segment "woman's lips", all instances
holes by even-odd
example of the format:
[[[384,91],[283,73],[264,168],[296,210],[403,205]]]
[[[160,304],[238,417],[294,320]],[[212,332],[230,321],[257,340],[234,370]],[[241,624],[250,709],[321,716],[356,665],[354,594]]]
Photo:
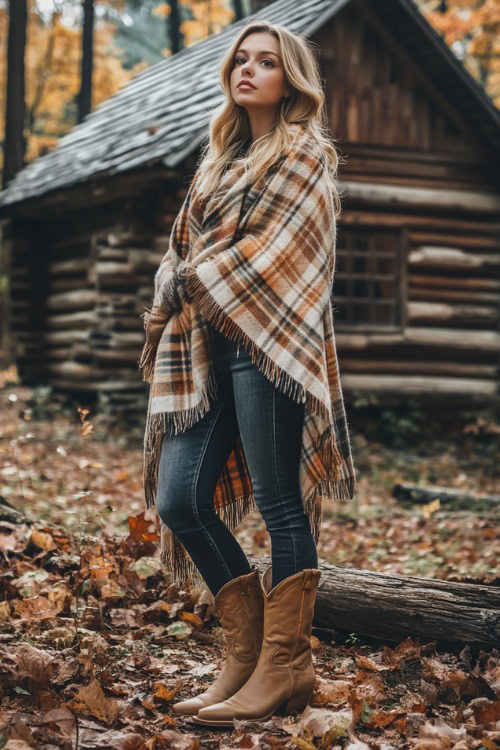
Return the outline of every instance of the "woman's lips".
[[[253,90],[255,89],[255,87],[247,83],[243,84],[241,84],[237,87],[240,89],[244,89]]]

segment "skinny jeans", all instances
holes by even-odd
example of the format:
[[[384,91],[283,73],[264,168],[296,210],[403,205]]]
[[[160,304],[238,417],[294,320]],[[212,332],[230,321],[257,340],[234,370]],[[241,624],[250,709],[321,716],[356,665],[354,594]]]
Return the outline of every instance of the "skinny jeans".
[[[256,505],[264,521],[271,540],[272,588],[287,577],[307,568],[318,568],[318,555],[308,516],[303,509],[299,476],[304,410],[304,405],[279,391],[251,360],[247,351],[211,326],[214,343],[214,367],[217,384],[217,396],[204,416],[184,432],[164,437],[158,475],[157,511],[161,519],[181,541],[214,597],[227,581],[252,571],[250,563],[233,533],[214,510],[214,496],[216,484],[239,434],[253,487]]]

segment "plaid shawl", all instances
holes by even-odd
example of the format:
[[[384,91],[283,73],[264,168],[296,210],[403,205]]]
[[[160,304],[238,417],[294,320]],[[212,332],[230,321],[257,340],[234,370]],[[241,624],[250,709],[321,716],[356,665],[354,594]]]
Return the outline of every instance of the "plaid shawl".
[[[304,505],[316,542],[319,538],[323,498],[341,500],[354,498],[355,478],[335,347],[331,298],[335,261],[336,226],[333,199],[326,177],[325,157],[318,143],[303,124],[291,124],[293,139],[290,151],[253,184],[248,184],[244,161],[235,159],[227,168],[215,193],[204,203],[196,193],[197,172],[172,229],[169,246],[155,277],[155,292],[152,309],[142,314],[147,338],[139,365],[145,381],[151,383],[144,439],[144,484],[147,509],[156,504],[158,467],[164,435],[182,433],[206,414],[217,391],[212,358],[213,335],[207,320],[231,340],[239,342],[254,363],[278,389],[306,405],[299,477]],[[214,508],[231,530],[238,526],[248,511],[258,509],[239,436],[215,487]],[[161,522],[161,558],[176,583],[205,583],[179,539]],[[188,296],[180,311],[167,308],[164,285],[182,267]]]

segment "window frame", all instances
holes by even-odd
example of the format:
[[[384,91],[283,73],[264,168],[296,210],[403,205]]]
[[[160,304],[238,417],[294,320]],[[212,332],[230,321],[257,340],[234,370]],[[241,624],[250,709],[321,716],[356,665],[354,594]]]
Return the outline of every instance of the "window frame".
[[[376,224],[349,224],[339,224],[337,239],[335,269],[331,294],[332,308],[336,330],[347,332],[361,332],[392,335],[403,332],[407,326],[407,279],[409,234],[407,226],[392,226]],[[387,324],[363,321],[359,322],[347,322],[343,320],[336,320],[335,313],[343,305],[353,306],[366,299],[372,309],[377,306],[377,298],[372,296],[362,298],[353,296],[352,291],[353,281],[366,279],[371,287],[372,280],[362,274],[357,277],[353,277],[352,264],[353,255],[348,255],[351,251],[362,257],[366,257],[370,251],[358,251],[347,248],[345,254],[348,258],[346,264],[349,270],[337,272],[339,255],[339,239],[343,232],[354,234],[361,231],[363,235],[373,233],[393,233],[395,237],[395,257],[394,262],[395,274],[391,277],[394,288],[393,300],[391,304],[394,311],[393,317],[399,322]],[[336,297],[336,284],[339,279],[343,279],[346,283],[346,296]],[[385,257],[381,254],[387,251],[379,251],[378,257]]]

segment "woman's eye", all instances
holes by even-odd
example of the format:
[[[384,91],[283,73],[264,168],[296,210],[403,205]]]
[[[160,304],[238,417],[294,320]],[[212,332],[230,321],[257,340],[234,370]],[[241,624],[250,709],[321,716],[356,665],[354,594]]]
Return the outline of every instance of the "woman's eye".
[[[267,62],[271,63],[271,67],[274,67],[274,63],[269,59],[265,59],[261,61],[263,62]],[[243,60],[244,62],[244,58],[237,58],[236,57],[235,62],[238,63]]]

